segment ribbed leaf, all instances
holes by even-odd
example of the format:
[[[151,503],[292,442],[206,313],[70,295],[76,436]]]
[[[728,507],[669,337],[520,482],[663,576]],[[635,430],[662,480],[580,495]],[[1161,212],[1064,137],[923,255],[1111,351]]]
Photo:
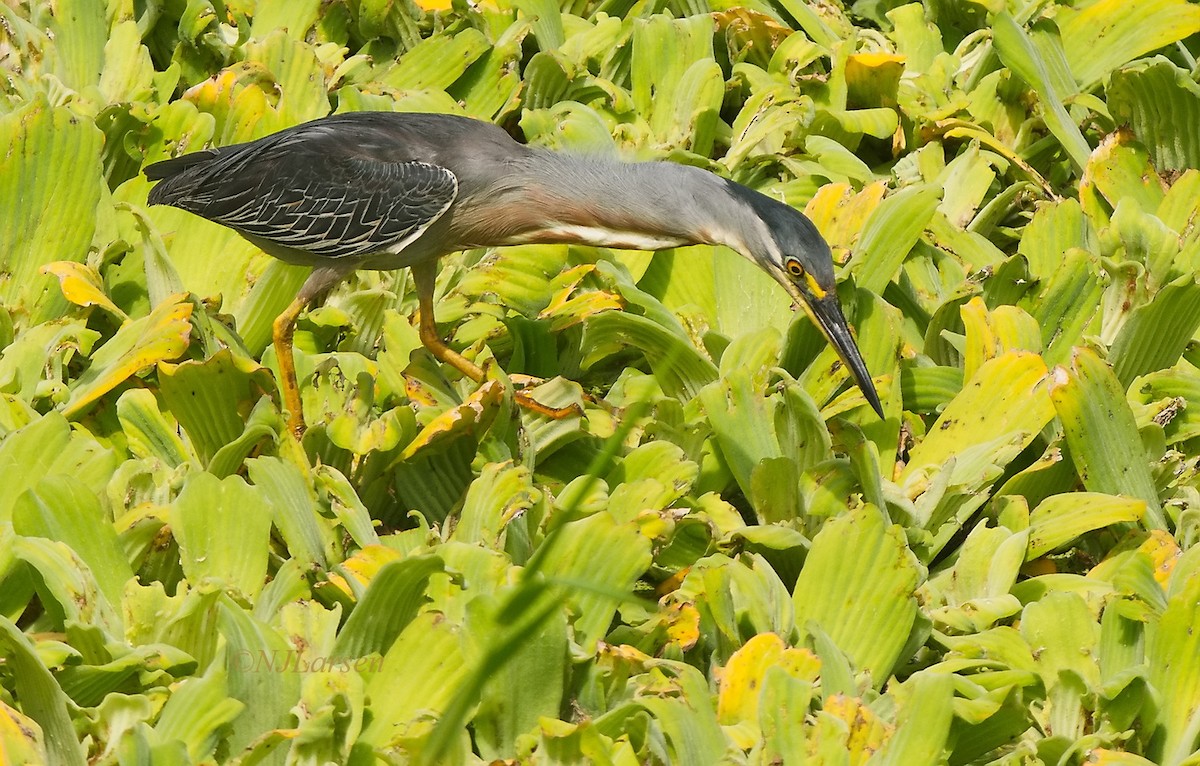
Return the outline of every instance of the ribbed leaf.
[[[1200,32],[1200,7],[1185,0],[1098,0],[1078,8],[1064,7],[1058,17],[1064,49],[1072,70],[1082,90],[1086,90],[1122,64]],[[1183,118],[1177,114],[1172,119]]]
[[[1184,763],[1195,750],[1200,720],[1194,700],[1200,699],[1200,666],[1194,660],[1200,653],[1200,631],[1195,630],[1200,621],[1200,577],[1192,576],[1172,593],[1162,617],[1147,646],[1148,680],[1163,697],[1158,714],[1161,736],[1157,762],[1174,766]]]
[[[1159,291],[1150,302],[1134,310],[1119,331],[1110,348],[1110,356],[1115,374],[1123,386],[1129,386],[1136,377],[1172,366],[1177,362],[1200,325],[1200,284],[1194,274],[1181,277]]]
[[[690,399],[716,377],[716,370],[713,364],[672,331],[645,317],[623,312],[607,312],[589,318],[585,324],[585,335],[581,345],[590,350],[580,363],[584,370],[594,366],[607,356],[631,347],[642,353],[667,394]]]
[[[1186,127],[1200,123],[1200,86],[1174,64],[1161,58],[1114,72],[1106,90],[1107,102],[1114,119],[1129,126],[1141,142],[1147,146],[1158,170],[1163,171],[1200,167],[1200,135]],[[1200,25],[1200,10],[1189,4],[1186,12],[1195,12]]]
[[[552,616],[524,634],[516,651],[506,655],[502,666],[489,672],[479,700],[479,708],[472,718],[475,739],[483,757],[490,759],[513,757],[518,751],[524,737],[538,726],[540,720],[558,717],[568,670],[569,644],[565,610],[560,608],[552,611]],[[470,635],[478,641],[480,650],[494,645],[495,639],[515,627],[497,619],[499,602],[477,599],[472,602],[467,624]]]
[[[0,485],[5,488],[0,494],[0,523],[10,520],[13,506],[24,491],[36,485],[40,480],[61,475],[70,475],[83,482],[95,496],[101,496],[121,461],[115,452],[104,447],[86,432],[74,431],[60,413],[52,412],[0,440]]]
[[[1161,529],[1166,526],[1146,454],[1121,385],[1111,369],[1093,351],[1081,348],[1075,351],[1070,369],[1056,368],[1050,387],[1050,395],[1063,426],[1065,437],[1080,478],[1088,490],[1141,500],[1147,503],[1145,522],[1148,527]]]
[[[51,277],[38,275],[41,266],[58,260],[84,261],[96,227],[96,210],[101,197],[102,182],[100,157],[103,134],[88,120],[81,119],[65,108],[54,108],[40,98],[0,118],[0,144],[9,148],[0,160],[0,208],[8,212],[0,218],[0,302],[18,312],[18,323],[29,326],[62,314],[67,306]],[[73,27],[83,34],[90,34],[81,18]],[[92,65],[82,59],[69,65],[75,69]],[[64,57],[72,54],[69,40],[62,49]],[[83,8],[93,9],[92,3],[82,2]]]
[[[620,597],[651,564],[650,541],[640,533],[634,524],[618,524],[608,513],[598,513],[584,519],[562,525],[539,559],[540,570],[546,577],[568,587],[566,596],[575,615],[574,626],[576,641],[588,651],[603,637],[618,606]]]
[[[1124,203],[1134,204],[1146,213],[1155,213],[1165,197],[1166,186],[1151,164],[1146,148],[1137,143],[1129,131],[1118,131],[1107,136],[1089,159],[1084,180],[1081,185],[1081,194],[1093,186],[1113,209]]]
[[[874,686],[878,688],[886,681],[894,665],[899,661],[917,614],[917,603],[912,595],[924,576],[922,568],[910,551],[899,528],[889,525],[880,511],[871,505],[830,520],[815,538],[794,589],[795,623],[803,629],[810,620],[820,626],[849,657],[857,669],[869,672]]]
[[[1017,351],[1006,353],[985,363],[946,408],[930,429],[928,435],[912,450],[908,464],[900,476],[901,482],[916,475],[919,469],[942,464],[952,457],[965,455],[969,447],[976,446],[989,452],[999,464],[1005,464],[1052,419],[1054,411],[1046,390],[1047,370],[1041,358],[1031,353]],[[1003,444],[996,440],[1002,436],[1012,437],[1015,442]]]
[[[327,566],[327,557],[334,547],[334,532],[329,523],[320,513],[311,479],[292,463],[275,457],[262,457],[245,460],[250,479],[261,492],[261,498],[272,508],[274,523],[286,543],[292,559],[307,565]]]
[[[333,651],[335,657],[363,657],[373,652],[390,656],[398,635],[409,625],[426,599],[425,591],[431,576],[444,568],[441,560],[433,556],[421,556],[387,563],[373,576],[366,591],[339,632]]]
[[[187,679],[175,690],[164,706],[153,731],[162,742],[178,741],[185,746],[187,755],[193,762],[212,757],[220,741],[223,730],[234,722],[244,710],[244,704],[228,696],[226,671],[213,667],[204,676]]]
[[[262,490],[245,482],[240,476],[231,476],[223,480],[203,471],[192,474],[170,510],[171,528],[179,545],[182,568],[189,581],[196,584],[208,579],[220,583],[239,596],[253,600],[262,589],[266,575],[272,510],[263,502]]]
[[[18,627],[4,617],[0,617],[0,645],[13,676],[16,688],[24,712],[40,726],[46,750],[54,763],[66,766],[82,766],[86,763],[85,750],[76,737],[70,714],[68,699],[38,656],[35,646]]]
[[[443,90],[461,77],[468,67],[487,52],[490,47],[485,37],[478,30],[468,27],[451,36],[445,35],[427,38],[403,56],[390,68],[378,76],[378,81],[400,90]]]
[[[1142,501],[1091,492],[1071,492],[1052,496],[1041,502],[1030,513],[1029,543],[1026,558],[1030,560],[1051,552],[1089,531],[1124,522],[1137,522],[1145,512],[1145,505]]]
[[[896,731],[885,745],[879,762],[891,766],[903,766],[908,764],[941,762],[950,748],[951,723],[955,713],[954,677],[948,674],[923,670],[910,678],[897,693],[899,704]]]
[[[20,495],[13,510],[13,528],[16,534],[59,541],[69,546],[89,568],[108,601],[115,605],[120,603],[125,584],[134,576],[113,527],[105,517],[99,498],[73,476],[58,476],[51,479],[45,479]]]
[[[1048,364],[1063,363],[1069,359],[1071,349],[1080,343],[1087,328],[1099,309],[1104,284],[1099,259],[1092,253],[1073,246],[1062,251],[1060,261],[1048,275],[1041,280],[1036,292],[1031,291],[1020,300],[1019,305],[1026,310],[1036,319],[1040,328],[1044,347],[1043,357]]]
[[[253,407],[263,395],[275,387],[267,369],[224,348],[205,361],[186,361],[179,364],[162,363],[159,368],[159,379],[164,403],[182,426],[203,463],[207,465],[220,449],[241,436],[246,428],[246,421]]]
[[[1023,29],[1005,12],[994,17],[993,36],[997,52],[1004,63],[1037,93],[1043,111],[1042,115],[1049,129],[1060,142],[1077,169],[1083,169],[1087,164],[1091,149],[1062,103],[1063,94],[1058,93],[1053,84],[1046,63]]]
[[[896,273],[931,219],[939,203],[940,192],[935,186],[906,188],[886,198],[874,211],[864,226],[857,250],[850,267],[857,277],[858,287],[879,294]]]
[[[361,735],[362,741],[382,746],[404,737],[412,727],[430,716],[440,716],[468,676],[470,666],[466,661],[461,628],[436,613],[429,612],[416,617],[391,645],[380,667],[367,684],[367,693],[372,701],[372,719]]]
[[[301,677],[297,662],[287,663],[299,652],[288,643],[279,631],[258,620],[228,600],[223,600],[219,606],[221,633],[227,643],[224,668],[228,679],[229,696],[245,705],[245,711],[234,720],[229,739],[231,747],[240,750],[266,731],[287,726],[291,721],[291,710],[300,697]]]

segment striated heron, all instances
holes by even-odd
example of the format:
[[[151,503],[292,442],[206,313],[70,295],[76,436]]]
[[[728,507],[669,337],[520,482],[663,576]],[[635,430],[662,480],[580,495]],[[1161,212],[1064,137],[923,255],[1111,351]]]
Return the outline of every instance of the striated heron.
[[[444,344],[434,325],[433,299],[438,257],[464,249],[534,243],[571,243],[648,251],[694,244],[727,245],[770,273],[812,317],[836,350],[874,411],[883,417],[878,395],[838,303],[831,251],[810,220],[790,206],[704,170],[666,162],[625,163],[577,156],[521,145],[496,125],[458,116],[410,113],[363,112],[334,115],[287,129],[251,142],[196,152],[147,166],[145,176],[159,182],[148,195],[150,204],[169,204],[231,228],[275,258],[315,268],[289,307],[275,320],[273,338],[283,379],[281,386],[293,433],[304,429],[291,342],[297,317],[310,301],[356,269],[411,269],[418,296],[420,340],[435,357],[479,383],[485,371]]]

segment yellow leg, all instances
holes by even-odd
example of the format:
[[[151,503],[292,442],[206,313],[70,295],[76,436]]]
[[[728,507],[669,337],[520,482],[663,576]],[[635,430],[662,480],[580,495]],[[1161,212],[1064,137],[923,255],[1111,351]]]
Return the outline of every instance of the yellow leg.
[[[484,370],[449,347],[438,334],[435,324],[433,302],[436,273],[436,260],[410,266],[418,296],[419,324],[419,337],[423,345],[440,361],[451,366],[476,383],[482,383],[486,376]],[[560,419],[576,414],[582,414],[577,406],[553,407],[538,402],[527,394],[517,390],[514,397],[518,405],[551,418]]]
[[[308,302],[298,296],[284,312],[277,317],[273,324],[273,341],[282,378],[280,384],[284,406],[288,413],[288,427],[297,438],[302,435],[305,427],[293,353],[293,337],[297,318]]]
[[[436,273],[436,261],[413,265],[410,269],[413,275],[419,301],[419,337],[422,343],[438,360],[451,366],[476,383],[483,383],[486,373],[480,367],[456,352],[445,343],[437,332],[434,315],[433,301]]]
[[[293,340],[295,325],[299,315],[313,298],[341,280],[349,270],[342,268],[317,268],[312,273],[288,308],[277,317],[273,324],[273,341],[282,378],[279,382],[284,405],[288,413],[288,427],[297,438],[301,437],[305,429],[301,399],[293,354]]]

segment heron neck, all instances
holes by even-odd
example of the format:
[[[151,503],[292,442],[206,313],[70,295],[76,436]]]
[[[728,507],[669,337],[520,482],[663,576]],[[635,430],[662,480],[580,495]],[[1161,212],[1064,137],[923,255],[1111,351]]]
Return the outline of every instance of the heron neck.
[[[521,193],[540,223],[534,228],[517,234],[517,242],[574,242],[597,246],[651,250],[694,244],[725,244],[745,254],[767,235],[765,228],[750,207],[743,193],[755,194],[702,169],[665,162],[624,163],[537,150]]]

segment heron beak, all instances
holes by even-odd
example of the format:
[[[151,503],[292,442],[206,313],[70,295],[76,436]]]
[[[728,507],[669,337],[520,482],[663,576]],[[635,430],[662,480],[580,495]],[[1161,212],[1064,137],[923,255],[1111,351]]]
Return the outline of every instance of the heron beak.
[[[788,289],[815,321],[850,372],[854,381],[873,409],[881,419],[885,418],[882,405],[872,379],[850,330],[835,293],[831,292],[823,297],[810,299],[802,294],[798,288],[789,284]]]

